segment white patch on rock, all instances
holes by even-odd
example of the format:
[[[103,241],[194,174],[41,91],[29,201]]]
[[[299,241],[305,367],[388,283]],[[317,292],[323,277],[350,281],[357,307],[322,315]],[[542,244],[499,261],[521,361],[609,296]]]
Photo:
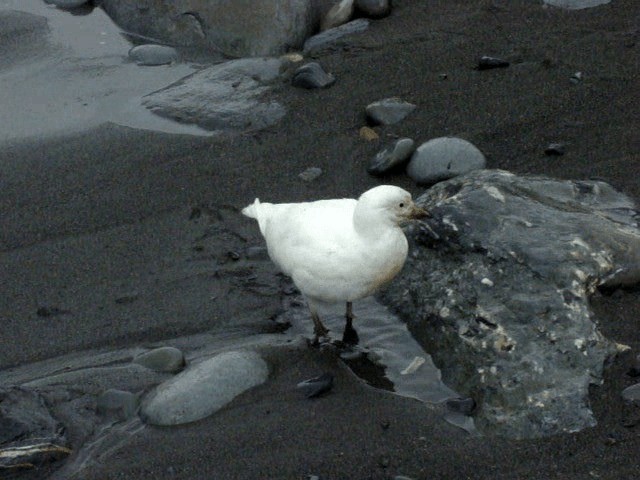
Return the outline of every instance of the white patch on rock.
[[[484,188],[485,190],[489,195],[497,200],[502,203],[505,203],[505,198],[503,194],[499,191],[499,189],[494,186],[489,186]]]
[[[484,277],[481,281],[482,284],[487,286],[492,287],[494,286],[494,282],[490,280],[491,279]]]

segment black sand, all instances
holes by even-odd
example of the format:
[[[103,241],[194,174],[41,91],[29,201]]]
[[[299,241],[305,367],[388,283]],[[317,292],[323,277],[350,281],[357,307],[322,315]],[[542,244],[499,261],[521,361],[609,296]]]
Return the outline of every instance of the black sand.
[[[206,330],[232,328],[235,322],[267,325],[278,302],[261,299],[247,309],[253,295],[237,287],[211,301],[207,296],[211,290],[227,291],[208,276],[165,278],[162,272],[183,260],[190,243],[179,227],[197,205],[242,207],[257,197],[272,201],[294,201],[341,196],[352,197],[381,182],[397,184],[417,194],[421,192],[402,172],[378,179],[366,175],[366,166],[381,144],[360,139],[358,129],[365,124],[364,106],[383,97],[399,96],[418,105],[418,109],[399,125],[376,129],[383,140],[405,135],[421,142],[437,136],[457,135],[473,142],[488,156],[488,167],[567,178],[600,178],[640,201],[640,29],[640,3],[634,0],[613,0],[611,4],[583,11],[544,9],[533,0],[397,2],[390,17],[372,23],[369,30],[315,56],[338,80],[329,90],[307,91],[283,86],[276,94],[289,109],[286,118],[274,128],[231,138],[213,139],[150,133],[111,125],[58,138],[0,145],[0,316],[2,324],[0,369],[77,350],[150,342]],[[420,403],[366,387],[331,356],[314,350],[294,350],[272,356],[273,373],[268,383],[241,396],[221,412],[196,424],[170,429],[150,428],[103,462],[85,471],[83,478],[190,479],[280,478],[302,479],[317,474],[321,479],[434,478],[506,479],[521,478],[619,479],[640,477],[640,408],[623,404],[620,391],[637,381],[625,375],[640,347],[640,295],[637,290],[595,296],[593,307],[604,335],[632,347],[632,352],[616,359],[607,371],[604,385],[592,389],[592,404],[599,426],[578,433],[527,441],[472,437],[446,424]],[[328,369],[338,375],[331,394],[312,401],[304,399],[294,384]],[[473,69],[481,55],[492,55],[511,61],[509,68],[481,71]],[[324,175],[310,184],[296,176],[310,166],[322,167]],[[546,156],[543,151],[553,141],[566,144],[565,156]],[[46,317],[36,315],[42,305],[72,312]],[[249,243],[258,243],[258,231],[246,221]],[[578,71],[584,76],[577,84],[569,80]],[[113,302],[134,295],[135,302]],[[220,251],[229,248],[221,239]]]

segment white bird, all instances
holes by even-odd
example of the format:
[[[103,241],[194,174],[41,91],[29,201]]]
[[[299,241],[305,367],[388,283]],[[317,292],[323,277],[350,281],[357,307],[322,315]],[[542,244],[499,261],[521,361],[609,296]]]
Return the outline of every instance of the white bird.
[[[243,214],[258,221],[260,230],[266,241],[269,256],[281,271],[292,278],[293,282],[306,298],[314,324],[315,343],[329,332],[318,317],[318,308],[320,304],[346,302],[346,322],[344,338],[357,344],[357,335],[352,326],[352,302],[370,295],[393,279],[403,267],[408,251],[408,243],[400,225],[406,221],[427,216],[426,210],[416,206],[408,192],[396,186],[382,185],[364,192],[358,199],[336,199],[299,203],[261,203],[256,197],[255,202],[242,210]]]

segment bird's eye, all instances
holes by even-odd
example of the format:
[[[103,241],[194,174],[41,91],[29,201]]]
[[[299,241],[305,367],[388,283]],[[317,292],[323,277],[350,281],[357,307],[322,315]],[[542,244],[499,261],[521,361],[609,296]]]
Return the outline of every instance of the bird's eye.
[[[399,205],[400,208],[404,208],[405,205],[402,201]]]

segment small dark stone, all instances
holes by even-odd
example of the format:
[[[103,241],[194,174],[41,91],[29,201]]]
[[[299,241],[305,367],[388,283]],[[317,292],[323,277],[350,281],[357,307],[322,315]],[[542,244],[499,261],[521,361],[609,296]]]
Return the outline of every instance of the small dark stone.
[[[635,378],[640,376],[640,367],[636,366],[632,366],[627,373],[627,375],[628,375]]]
[[[199,207],[193,207],[190,214],[189,219],[189,220],[193,220],[198,219],[202,216],[202,209]]]
[[[333,386],[334,376],[329,371],[319,376],[311,378],[302,382],[301,382],[296,386],[304,391],[307,398],[316,398],[331,390]]]
[[[390,14],[391,9],[390,0],[355,0],[355,5],[356,9],[364,15],[368,17],[375,18],[381,18],[386,16]]]
[[[454,412],[461,413],[465,415],[470,415],[475,410],[476,404],[473,398],[469,397],[460,398],[452,399],[447,400],[446,404],[448,409]]]
[[[622,437],[618,434],[614,432],[608,434],[607,435],[604,440],[605,445],[612,446],[613,446],[619,443],[622,439]]]
[[[565,145],[561,143],[553,143],[548,145],[544,152],[546,155],[551,156],[559,156],[564,155],[565,151]]]
[[[54,5],[59,8],[64,9],[73,9],[81,7],[89,3],[89,0],[45,0],[45,3]]]
[[[638,383],[624,389],[622,393],[623,399],[629,403],[640,404],[640,383]]]
[[[388,430],[390,426],[390,422],[387,420],[385,420],[381,422],[381,426],[383,430]]]
[[[292,79],[292,85],[297,87],[309,89],[325,88],[332,85],[336,79],[332,74],[325,72],[321,65],[316,62],[311,62],[298,68],[295,72]]]
[[[627,373],[630,377],[639,377],[640,375],[640,354],[635,357],[634,363]]]
[[[129,295],[124,295],[120,297],[118,297],[114,300],[116,304],[127,304],[131,303],[135,301],[139,298],[139,294],[131,294]]]
[[[390,461],[388,457],[387,457],[384,456],[379,459],[379,466],[384,469],[388,468],[390,464]]]
[[[234,261],[236,261],[240,260],[241,257],[239,253],[235,251],[231,251],[227,252],[227,254],[230,259]]]
[[[497,68],[504,68],[509,66],[511,64],[507,61],[499,58],[487,56],[483,56],[478,60],[478,64],[476,67],[477,70],[485,70]]]
[[[42,306],[44,307],[39,307],[36,313],[40,317],[51,317],[65,314],[69,313],[69,311],[63,310],[57,307],[50,307]]]
[[[367,173],[374,175],[380,175],[385,173],[408,162],[409,159],[415,150],[415,145],[413,140],[409,138],[402,138],[397,140],[391,145],[376,154],[367,169]]]

